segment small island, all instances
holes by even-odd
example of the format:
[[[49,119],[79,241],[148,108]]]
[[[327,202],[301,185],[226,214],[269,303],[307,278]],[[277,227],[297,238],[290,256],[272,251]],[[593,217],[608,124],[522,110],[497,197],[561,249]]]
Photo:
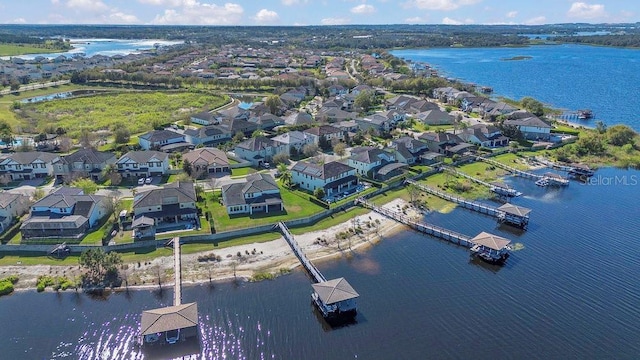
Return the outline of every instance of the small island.
[[[504,61],[520,61],[532,59],[532,56],[516,56],[509,58],[504,58],[500,60]]]

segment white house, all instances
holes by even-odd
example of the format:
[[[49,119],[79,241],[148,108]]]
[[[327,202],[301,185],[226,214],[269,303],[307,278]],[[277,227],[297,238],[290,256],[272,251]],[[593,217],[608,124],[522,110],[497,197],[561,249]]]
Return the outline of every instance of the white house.
[[[377,148],[366,147],[352,148],[351,155],[348,160],[348,165],[355,169],[357,174],[362,176],[373,177],[373,171],[387,163],[394,162],[395,158],[394,154],[382,150]]]
[[[0,192],[0,234],[10,227],[16,217],[23,215],[28,209],[29,198],[25,195],[6,192]]]
[[[224,142],[230,140],[233,136],[231,132],[227,131],[216,125],[210,125],[197,128],[189,128],[184,131],[185,141],[193,145],[207,144],[211,144]]]
[[[159,151],[130,151],[121,157],[116,163],[118,171],[121,174],[123,178],[132,177],[143,177],[158,176],[166,174],[169,169],[169,158],[167,154]]]
[[[300,152],[304,146],[308,144],[313,143],[313,137],[299,131],[291,131],[277,136],[272,138],[271,140],[286,150],[287,154],[290,154],[292,148],[296,148],[296,151]]]
[[[31,151],[32,152],[18,152],[12,154],[0,161],[0,176],[4,176],[9,180],[28,180],[38,178],[42,178],[53,175],[53,162],[58,160],[60,156],[51,153]]]
[[[139,136],[139,144],[141,148],[145,150],[158,149],[162,147],[167,145],[186,142],[184,135],[168,130],[154,130]]]
[[[263,136],[256,136],[258,137],[251,138],[240,143],[234,148],[235,155],[250,162],[255,166],[261,166],[266,162],[270,162],[273,156],[281,152],[287,151],[285,147]]]
[[[301,188],[313,192],[319,188],[323,189],[327,197],[333,196],[354,188],[358,183],[358,179],[356,176],[356,170],[350,166],[337,162],[332,162],[320,164],[304,161],[300,161],[291,168],[292,182]]]
[[[550,137],[551,125],[542,120],[535,116],[530,116],[530,117],[515,119],[507,119],[502,123],[506,126],[513,126],[517,127],[522,134],[524,138],[531,140],[548,140]]]
[[[311,137],[314,143],[318,145],[320,137],[324,137],[327,141],[331,142],[334,140],[344,141],[344,133],[341,129],[328,125],[320,125],[322,126],[315,127],[308,129],[304,130],[304,132],[307,136]]]

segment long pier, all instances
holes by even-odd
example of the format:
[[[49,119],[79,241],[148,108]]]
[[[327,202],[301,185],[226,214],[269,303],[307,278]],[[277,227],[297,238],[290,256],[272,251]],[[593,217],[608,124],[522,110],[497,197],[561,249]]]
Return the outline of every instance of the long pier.
[[[443,170],[465,178],[477,183],[488,187],[493,192],[499,195],[502,195],[510,197],[516,197],[522,195],[522,193],[515,190],[506,186],[502,186],[486,182],[453,168],[445,166],[442,166],[441,169]]]
[[[500,223],[508,223],[520,227],[524,229],[528,226],[530,209],[513,205],[508,203],[497,208],[487,205],[462,198],[440,191],[419,183],[413,180],[407,180],[406,182],[413,185],[426,192],[457,204],[467,209],[479,212],[497,218]]]
[[[306,256],[295,240],[293,236],[290,232],[286,225],[282,221],[278,223],[278,226],[285,239],[300,262],[305,269],[311,276],[315,283],[319,283],[328,281],[324,276]]]
[[[470,248],[475,244],[471,241],[471,237],[445,228],[423,222],[419,222],[411,219],[410,217],[386,208],[377,206],[369,202],[362,198],[358,198],[355,202],[365,207],[408,226],[417,231],[443,239],[451,242],[460,245]]]
[[[172,239],[174,251],[174,273],[175,277],[174,290],[174,306],[178,306],[181,305],[182,296],[181,289],[182,289],[181,284],[182,284],[181,277],[181,252],[179,236]]]
[[[544,186],[552,184],[557,185],[565,186],[569,185],[569,180],[560,176],[553,174],[548,174],[540,175],[520,170],[494,160],[480,156],[475,157],[479,160],[504,169],[508,171],[517,176],[530,179],[535,180],[537,184]]]

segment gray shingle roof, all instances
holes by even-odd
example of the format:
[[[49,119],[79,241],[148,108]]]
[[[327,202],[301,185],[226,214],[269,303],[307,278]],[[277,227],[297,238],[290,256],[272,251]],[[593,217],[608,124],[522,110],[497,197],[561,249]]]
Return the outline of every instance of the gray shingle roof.
[[[32,163],[37,160],[40,160],[46,163],[49,163],[53,161],[58,158],[58,155],[44,152],[28,151],[30,152],[17,152],[10,155],[6,158],[12,160],[18,163],[23,165]]]
[[[268,199],[281,199],[280,194],[267,194],[250,198],[246,198],[246,193],[262,193],[268,191],[279,190],[274,178],[268,174],[251,174],[246,179],[246,183],[241,183],[229,184],[222,187],[223,198],[226,206],[230,206],[264,202]]]
[[[196,202],[196,196],[194,184],[191,182],[185,182],[180,181],[167,184],[164,187],[152,189],[140,193],[135,196],[133,206],[134,208],[141,207],[145,207],[161,205],[163,204],[163,199],[170,197],[176,197],[178,202],[179,203],[192,202]]]
[[[510,244],[510,240],[486,232],[482,232],[475,237],[469,240],[474,243],[497,251],[501,250]]]
[[[257,137],[246,140],[235,146],[249,151],[254,152],[273,147],[274,145],[273,141],[263,136],[257,136]]]
[[[345,164],[335,161],[323,164],[316,164],[304,161],[300,161],[295,164],[292,170],[305,174],[315,178],[319,178],[325,180],[330,178],[335,177],[340,174],[353,170],[353,168]]]
[[[140,335],[146,335],[165,332],[172,330],[183,329],[198,326],[198,314],[197,303],[189,303],[176,306],[167,307],[144,311],[142,314]]]
[[[139,138],[149,141],[152,143],[160,142],[170,140],[170,139],[181,138],[183,137],[183,135],[169,130],[153,130],[151,131],[139,136]]]
[[[157,159],[157,161],[163,161],[168,158],[168,154],[163,152],[155,151],[147,150],[149,151],[131,151],[122,156],[117,162],[124,162],[127,158],[139,164],[143,164],[147,163],[153,159]]]
[[[347,281],[343,278],[339,278],[311,285],[313,288],[323,302],[328,305],[347,300],[359,297],[359,295]]]
[[[229,161],[227,156],[222,150],[215,148],[205,148],[207,147],[193,150],[183,155],[183,160],[186,160],[193,164],[198,163],[204,162],[208,165],[227,166],[229,165]]]
[[[100,164],[104,163],[113,158],[115,161],[115,154],[110,152],[102,152],[97,150],[93,148],[85,148],[77,151],[71,154],[62,157],[62,162],[68,164],[72,164],[77,162],[81,162],[87,164]]]

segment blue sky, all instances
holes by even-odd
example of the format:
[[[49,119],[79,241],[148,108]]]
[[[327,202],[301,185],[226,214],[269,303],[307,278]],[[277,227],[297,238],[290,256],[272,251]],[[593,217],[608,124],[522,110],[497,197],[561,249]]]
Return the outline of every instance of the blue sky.
[[[0,0],[0,23],[97,24],[173,24],[196,25],[317,25],[362,24],[539,24],[577,22],[597,23],[606,22],[640,22],[640,0],[596,0],[592,1],[556,0],[372,0],[134,0]]]

